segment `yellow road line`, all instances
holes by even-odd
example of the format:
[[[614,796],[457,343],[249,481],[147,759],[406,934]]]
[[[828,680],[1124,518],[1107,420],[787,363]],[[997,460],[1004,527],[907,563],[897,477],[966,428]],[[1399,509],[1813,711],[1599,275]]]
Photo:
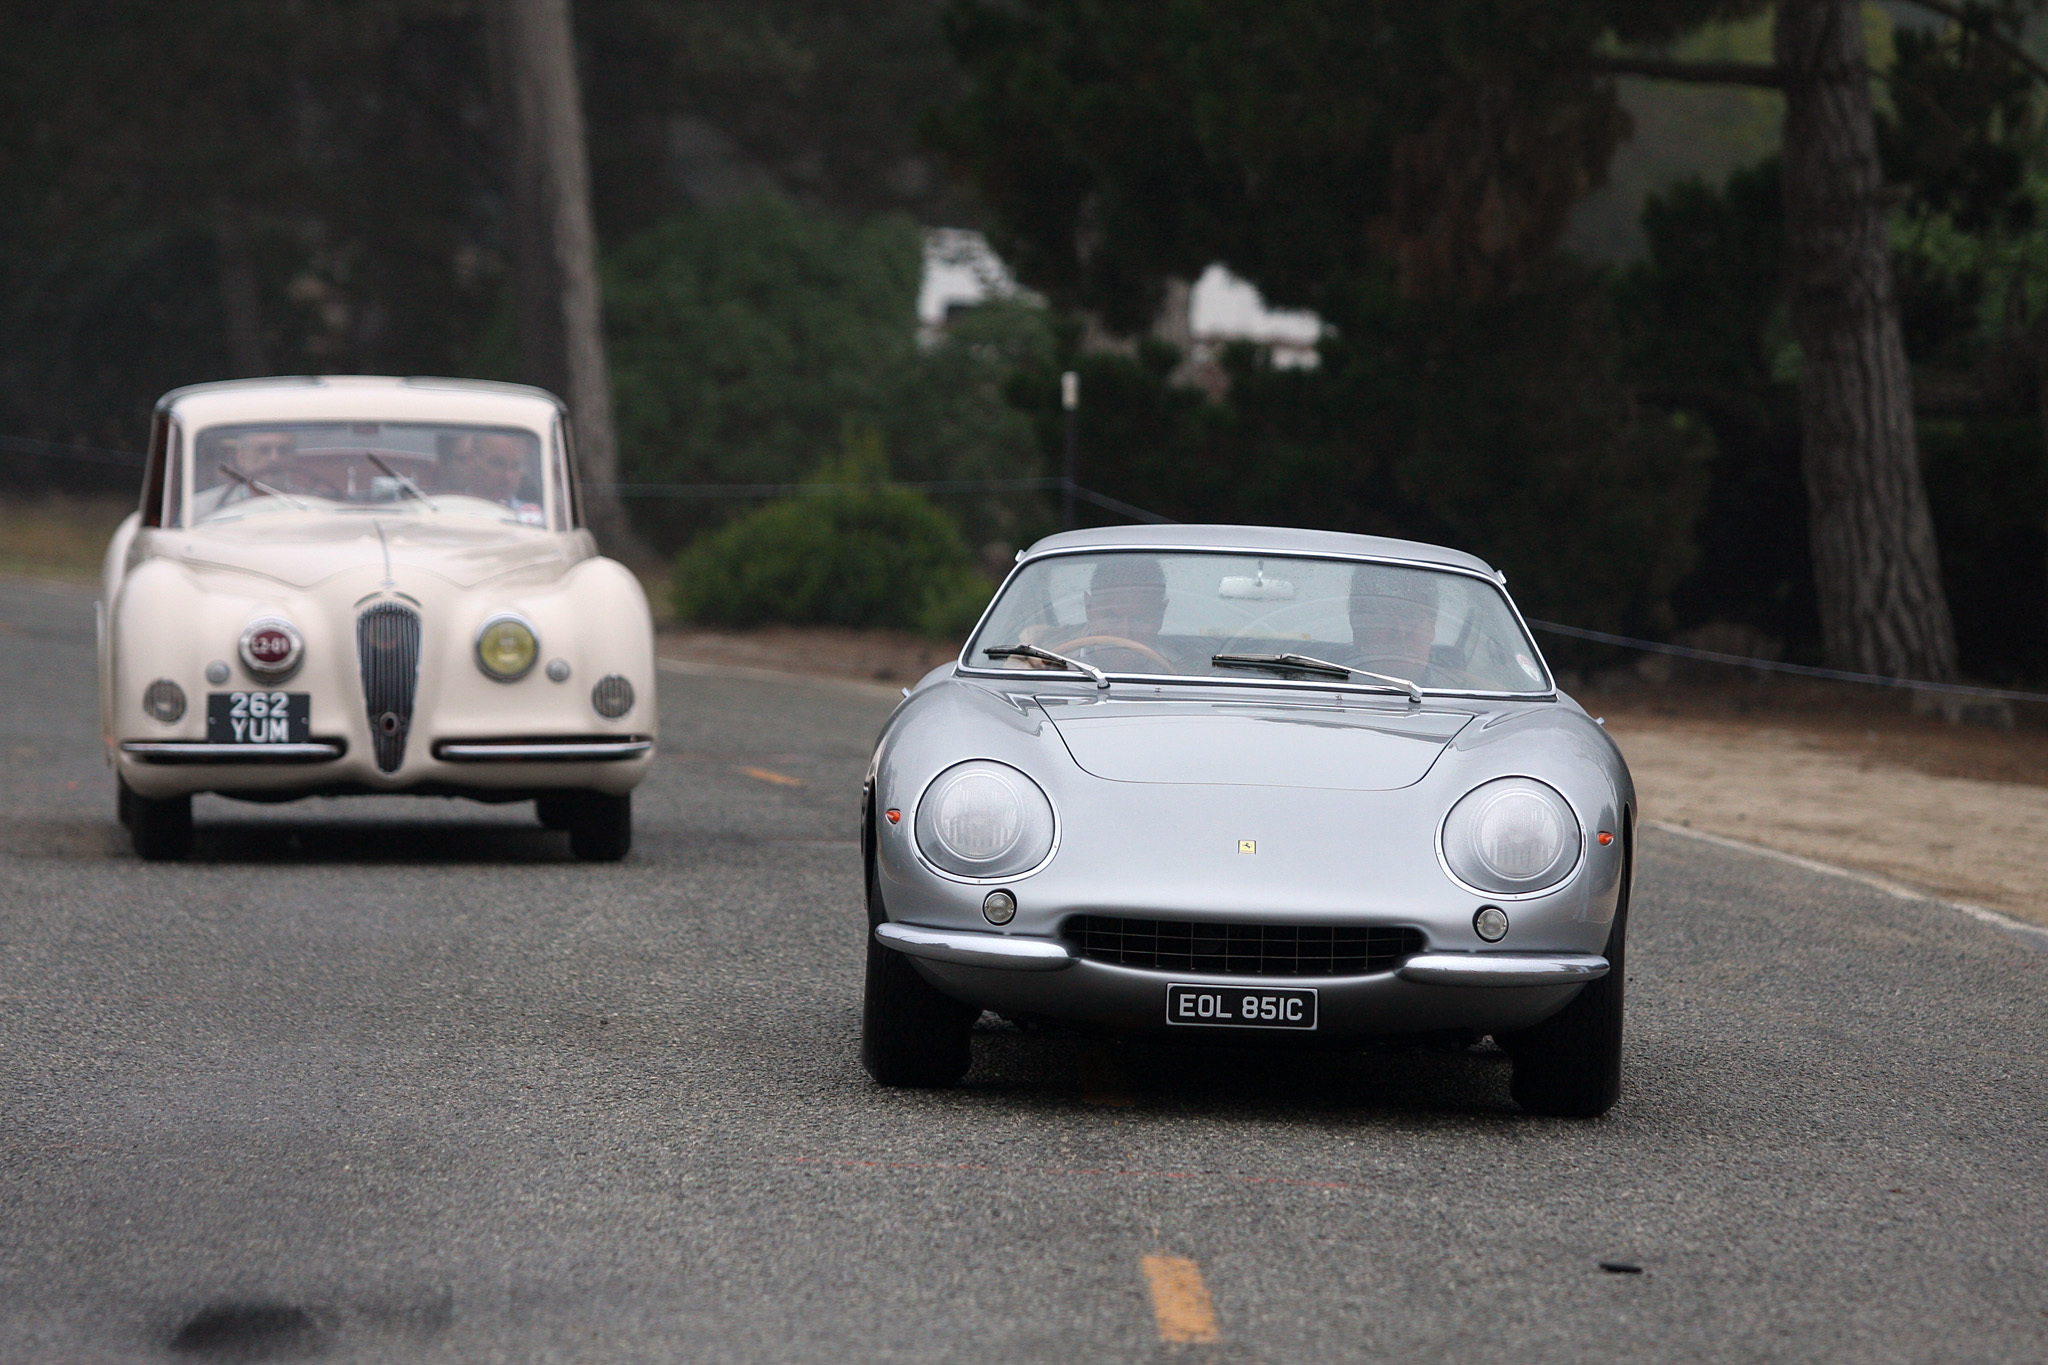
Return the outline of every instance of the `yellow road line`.
[[[734,770],[743,775],[765,782],[777,785],[794,786],[803,785],[802,780],[785,774],[762,768],[746,766],[737,766]]]
[[[1141,1256],[1141,1267],[1148,1281],[1160,1340],[1167,1343],[1204,1344],[1218,1342],[1220,1336],[1211,1301],[1197,1264],[1189,1258],[1159,1255]]]

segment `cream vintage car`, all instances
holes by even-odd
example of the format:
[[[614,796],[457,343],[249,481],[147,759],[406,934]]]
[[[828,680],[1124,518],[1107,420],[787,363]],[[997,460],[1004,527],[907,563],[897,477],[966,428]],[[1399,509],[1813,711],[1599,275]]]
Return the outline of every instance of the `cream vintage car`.
[[[143,858],[181,858],[192,846],[192,795],[205,792],[264,803],[321,795],[398,793],[536,802],[540,824],[567,831],[577,857],[614,861],[631,847],[631,792],[649,770],[656,741],[656,694],[651,618],[641,584],[583,529],[564,405],[541,389],[473,381],[330,376],[209,383],[169,392],[155,408],[140,510],[117,531],[106,554],[100,615],[99,682],[103,736],[118,782],[119,812]]]

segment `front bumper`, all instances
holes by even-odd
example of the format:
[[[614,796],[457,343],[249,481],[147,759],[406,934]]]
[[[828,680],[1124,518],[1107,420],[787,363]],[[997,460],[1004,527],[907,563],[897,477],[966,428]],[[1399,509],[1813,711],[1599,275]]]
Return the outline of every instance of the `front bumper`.
[[[1347,977],[1249,977],[1131,968],[1083,958],[1060,939],[932,928],[888,922],[875,927],[876,941],[913,958],[921,974],[940,990],[961,1001],[1011,1016],[1045,1018],[1122,1032],[1190,1035],[1166,1022],[1167,984],[1315,988],[1319,997],[1319,1026],[1312,1032],[1267,1035],[1265,1031],[1215,1030],[1215,1041],[1289,1038],[1300,1044],[1321,1040],[1445,1032],[1497,1033],[1529,1027],[1561,1009],[1585,984],[1606,974],[1609,964],[1601,956],[1563,953],[1421,953],[1391,971]]]

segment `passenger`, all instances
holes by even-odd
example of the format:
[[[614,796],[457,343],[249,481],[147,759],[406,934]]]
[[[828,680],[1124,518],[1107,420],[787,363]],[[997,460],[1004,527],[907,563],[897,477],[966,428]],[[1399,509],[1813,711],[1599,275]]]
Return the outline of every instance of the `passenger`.
[[[539,525],[543,512],[539,504],[523,497],[530,438],[511,433],[486,432],[461,435],[453,444],[441,491],[479,498],[513,510],[522,522]]]
[[[1439,605],[1437,576],[1431,572],[1363,563],[1353,570],[1349,608],[1354,656],[1349,662],[1360,668],[1422,683],[1429,669],[1436,634]]]

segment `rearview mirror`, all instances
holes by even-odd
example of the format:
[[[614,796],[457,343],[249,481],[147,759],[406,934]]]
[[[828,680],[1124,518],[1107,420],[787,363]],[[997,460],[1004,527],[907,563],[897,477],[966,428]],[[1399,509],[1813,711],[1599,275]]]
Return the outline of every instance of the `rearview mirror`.
[[[1235,576],[1223,578],[1218,591],[1221,598],[1233,600],[1264,601],[1278,601],[1293,600],[1296,595],[1295,585],[1290,581],[1264,577],[1262,569],[1255,577]]]

